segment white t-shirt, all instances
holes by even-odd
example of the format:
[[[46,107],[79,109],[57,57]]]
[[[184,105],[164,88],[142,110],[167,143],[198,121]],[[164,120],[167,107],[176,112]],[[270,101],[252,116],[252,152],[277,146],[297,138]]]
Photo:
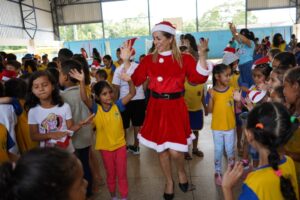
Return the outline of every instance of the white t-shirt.
[[[14,110],[13,106],[9,104],[0,104],[0,124],[2,124],[5,126],[9,133],[15,144],[9,151],[17,155],[19,154],[19,151],[18,146],[16,141],[15,126],[17,123],[17,117]]]
[[[30,109],[28,115],[28,124],[33,125],[34,125],[38,124],[39,128],[39,133],[43,134],[51,132],[65,131],[68,130],[66,122],[66,120],[72,119],[72,116],[70,106],[66,103],[65,103],[60,107],[57,105],[51,108],[44,108],[39,105],[35,107]],[[47,140],[45,141],[41,141],[39,146],[44,147],[53,146],[55,145],[49,141],[51,140]],[[74,148],[71,140],[66,150],[70,152],[74,152]]]
[[[121,74],[124,69],[124,64],[123,64],[115,70],[114,76],[112,82],[112,84],[120,86],[120,96],[119,98],[121,99],[126,96],[129,92],[129,84],[125,81],[123,81],[120,77]],[[145,96],[142,84],[141,86],[136,87],[136,95],[131,99],[134,100],[138,100],[145,99]],[[126,73],[131,76],[134,72],[138,65],[137,63],[133,62],[131,62],[131,64]]]

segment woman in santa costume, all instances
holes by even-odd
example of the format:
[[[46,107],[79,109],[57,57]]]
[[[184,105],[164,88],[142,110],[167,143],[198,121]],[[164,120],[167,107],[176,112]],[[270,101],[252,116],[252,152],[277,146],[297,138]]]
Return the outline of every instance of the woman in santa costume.
[[[198,64],[190,54],[181,54],[177,46],[175,37],[176,33],[175,27],[169,22],[164,21],[154,26],[152,33],[155,47],[155,51],[144,58],[131,77],[136,86],[143,84],[148,77],[149,81],[150,97],[147,109],[144,123],[138,136],[140,143],[157,151],[159,155],[161,167],[166,179],[166,184],[164,192],[164,198],[170,200],[174,198],[174,184],[172,176],[171,163],[171,158],[175,161],[178,171],[179,187],[184,193],[193,189],[188,182],[184,167],[184,152],[188,152],[188,146],[195,137],[190,128],[188,111],[184,99],[184,83],[186,79],[190,82],[196,84],[200,84],[206,82],[212,67],[206,63],[206,58],[208,41],[204,40],[201,44],[199,53],[200,59]],[[130,43],[126,43],[121,50],[121,56],[125,65],[130,65],[130,54],[132,50]]]

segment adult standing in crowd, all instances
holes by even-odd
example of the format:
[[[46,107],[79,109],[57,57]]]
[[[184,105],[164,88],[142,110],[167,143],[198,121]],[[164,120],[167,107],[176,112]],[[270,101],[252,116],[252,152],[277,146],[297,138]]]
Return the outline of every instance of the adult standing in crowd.
[[[239,49],[237,53],[239,57],[239,69],[240,73],[239,84],[242,87],[246,90],[251,87],[252,84],[253,86],[252,72],[253,58],[253,54],[255,47],[254,41],[254,36],[252,32],[251,32],[247,29],[242,29],[241,28],[240,33],[238,33],[234,24],[233,23],[229,23],[229,27],[232,34],[232,35],[238,43],[238,49]]]
[[[166,179],[166,183],[164,191],[164,199],[171,200],[174,198],[174,182],[172,176],[171,159],[175,160],[180,188],[184,193],[193,189],[192,185],[188,183],[188,179],[184,167],[184,152],[188,152],[188,146],[195,137],[192,133],[190,127],[187,109],[183,96],[184,86],[185,79],[194,84],[200,84],[206,82],[209,74],[206,57],[208,41],[204,40],[200,49],[200,62],[197,64],[195,59],[190,54],[181,54],[177,46],[175,37],[176,33],[176,28],[169,22],[164,21],[154,26],[152,30],[152,34],[155,46],[154,52],[146,56],[139,65],[131,77],[135,85],[138,86],[144,83],[148,76],[149,80],[150,98],[148,104],[145,120],[138,136],[140,143],[157,151],[159,156],[160,165]],[[130,64],[131,44],[126,42],[121,50],[121,55],[125,66]]]

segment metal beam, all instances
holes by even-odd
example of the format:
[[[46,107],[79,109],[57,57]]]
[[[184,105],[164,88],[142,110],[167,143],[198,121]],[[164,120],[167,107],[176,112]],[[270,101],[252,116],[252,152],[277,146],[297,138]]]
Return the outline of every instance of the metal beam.
[[[34,0],[31,0],[32,5],[24,4],[23,5],[22,0],[19,0],[20,10],[20,12],[22,20],[22,24],[23,28],[27,34],[31,39],[34,39],[37,29],[37,22],[35,9]]]

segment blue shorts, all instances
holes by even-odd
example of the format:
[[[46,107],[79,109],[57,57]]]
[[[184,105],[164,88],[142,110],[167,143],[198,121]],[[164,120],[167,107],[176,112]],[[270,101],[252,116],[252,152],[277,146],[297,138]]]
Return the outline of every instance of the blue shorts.
[[[242,126],[243,124],[241,119],[240,116],[241,113],[235,113],[236,125],[237,126]]]
[[[192,130],[201,130],[203,127],[203,110],[198,110],[200,111],[189,111],[190,125]]]
[[[249,88],[254,84],[252,77],[252,69],[253,61],[248,61],[250,62],[247,62],[238,66],[239,67],[240,75],[239,79],[238,80],[239,86],[243,86]],[[247,96],[246,95],[245,91],[244,93],[243,91],[243,97]]]

